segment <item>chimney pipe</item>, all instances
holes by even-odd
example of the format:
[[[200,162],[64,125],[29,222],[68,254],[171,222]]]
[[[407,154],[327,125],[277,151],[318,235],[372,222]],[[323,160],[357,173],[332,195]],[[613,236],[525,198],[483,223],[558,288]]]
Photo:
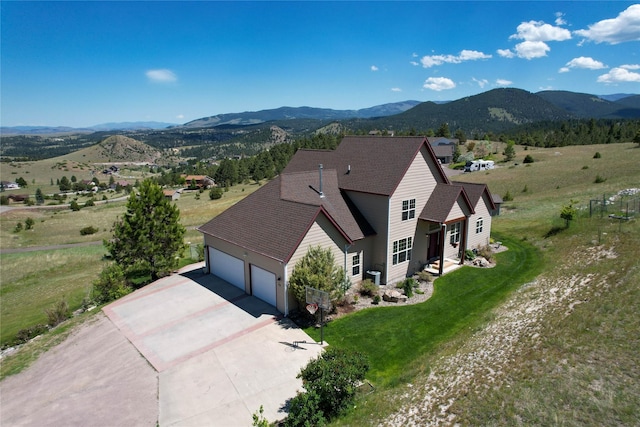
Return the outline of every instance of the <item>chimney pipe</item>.
[[[348,165],[347,174],[350,174],[351,170],[351,166],[350,164]]]
[[[319,193],[321,198],[324,198],[323,187],[323,164],[319,164]]]

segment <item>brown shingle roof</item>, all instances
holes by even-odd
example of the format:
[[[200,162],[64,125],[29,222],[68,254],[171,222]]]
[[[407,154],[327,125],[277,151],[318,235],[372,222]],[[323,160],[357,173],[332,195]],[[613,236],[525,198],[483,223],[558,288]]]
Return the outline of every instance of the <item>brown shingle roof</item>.
[[[336,169],[338,176],[340,188],[344,190],[386,195],[391,195],[399,184],[423,144],[431,154],[436,164],[438,174],[443,182],[449,182],[446,176],[437,162],[433,150],[424,137],[392,137],[370,136],[345,136],[335,151],[317,150],[299,150],[283,172],[295,172],[317,170],[319,164],[323,164],[325,169]]]
[[[462,186],[452,186],[437,161],[432,148],[424,137],[361,137],[349,136],[344,139],[335,151],[319,150],[299,150],[278,177],[199,228],[201,232],[286,263],[319,215],[325,215],[350,243],[376,233],[346,195],[347,190],[384,195],[392,195],[423,145],[433,160],[440,183],[431,198],[423,212],[425,219],[444,222],[454,204],[461,196],[473,211]],[[323,164],[323,199],[319,193],[319,164]],[[441,211],[445,211],[444,218],[440,221]]]
[[[360,222],[361,216],[357,213],[352,212],[350,202],[344,198],[337,185],[337,176],[335,171],[325,171],[323,173],[323,187],[324,199],[319,196],[319,175],[317,171],[281,175],[199,228],[199,231],[283,262],[288,261],[313,223],[320,214],[326,216],[349,242],[361,239],[374,231],[366,222]]]
[[[464,189],[471,203],[475,207],[482,196],[482,194],[486,192],[491,203],[490,210],[495,210],[496,208],[493,198],[488,188],[485,184],[475,183],[460,182],[455,185],[461,185]]]
[[[441,223],[445,222],[455,203],[461,198],[467,205],[472,213],[475,205],[472,205],[462,186],[458,185],[443,184],[439,183],[436,186],[419,217],[419,219],[424,220]]]

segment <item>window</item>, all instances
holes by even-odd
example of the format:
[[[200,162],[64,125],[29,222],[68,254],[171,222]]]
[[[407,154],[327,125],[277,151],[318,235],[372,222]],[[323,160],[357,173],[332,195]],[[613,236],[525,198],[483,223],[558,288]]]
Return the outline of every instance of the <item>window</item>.
[[[357,254],[352,256],[352,276],[356,276],[360,275],[360,256],[361,255]]]
[[[393,242],[393,265],[394,265],[410,260],[411,256],[412,244],[412,236],[407,238],[403,239]]]
[[[461,223],[459,222],[454,224],[453,224],[450,229],[450,243],[452,244],[456,244],[460,242],[460,235]]]
[[[416,201],[415,199],[411,199],[409,200],[404,200],[402,203],[402,220],[404,221],[415,218],[415,211]]]
[[[477,234],[482,233],[483,229],[483,218],[481,217],[477,219],[476,226],[476,232]]]

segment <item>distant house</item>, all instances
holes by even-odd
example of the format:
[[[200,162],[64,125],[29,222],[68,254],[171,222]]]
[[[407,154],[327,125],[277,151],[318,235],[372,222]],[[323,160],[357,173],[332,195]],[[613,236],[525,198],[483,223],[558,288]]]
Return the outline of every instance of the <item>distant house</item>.
[[[8,196],[8,200],[12,203],[23,203],[29,199],[29,195],[27,194],[12,194]]]
[[[6,190],[18,189],[21,187],[16,182],[2,181],[1,184],[3,189]]]
[[[266,301],[286,315],[298,304],[288,289],[288,281],[295,265],[313,245],[331,249],[338,264],[344,268],[350,283],[356,284],[368,277],[383,284],[396,283],[417,272],[437,265],[436,274],[444,274],[446,265],[463,264],[465,250],[489,244],[492,214],[497,210],[488,188],[481,184],[456,184],[449,181],[436,157],[431,144],[423,137],[346,136],[335,151],[299,149],[279,176],[199,228],[204,237],[206,269],[248,293]]]
[[[215,181],[211,177],[204,175],[184,175],[185,180],[185,184],[187,188],[192,187],[193,182],[197,188],[201,188],[205,189],[211,187],[215,185]]]
[[[458,145],[459,141],[458,139],[453,139],[442,137],[428,137],[427,139],[431,145],[436,156],[441,164],[447,164],[452,163],[455,151],[455,147]]]
[[[115,189],[119,186],[124,188],[131,185],[128,181],[124,180],[119,180],[121,181],[117,181],[111,184],[110,184],[109,188],[111,189]]]
[[[164,196],[168,199],[174,201],[178,200],[182,191],[182,189],[164,189],[163,192]]]

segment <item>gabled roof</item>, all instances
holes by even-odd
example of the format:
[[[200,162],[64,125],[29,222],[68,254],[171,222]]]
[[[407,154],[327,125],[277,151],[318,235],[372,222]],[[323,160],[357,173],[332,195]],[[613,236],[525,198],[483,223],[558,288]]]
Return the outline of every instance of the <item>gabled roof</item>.
[[[438,157],[452,157],[454,153],[454,147],[451,145],[438,145],[432,147],[435,155]]]
[[[448,179],[441,168],[431,146],[424,137],[394,137],[372,136],[345,136],[335,151],[319,150],[299,150],[284,170],[285,173],[315,170],[320,163],[327,169],[335,169],[338,175],[339,186],[342,190],[353,191],[385,195],[390,195],[394,192],[421,148],[425,147],[434,161],[435,175],[439,175],[441,182],[449,183]]]
[[[496,209],[494,198],[489,191],[488,187],[485,184],[475,183],[460,182],[453,185],[461,185],[464,189],[470,201],[474,207],[477,206],[478,202],[482,195],[486,193],[488,200],[490,200],[490,204],[489,208],[492,210]]]
[[[371,226],[363,220],[360,214],[352,211],[352,205],[337,186],[337,176],[335,171],[323,171],[323,198],[319,193],[319,171],[288,174],[284,173],[197,229],[204,233],[283,262],[288,262],[302,239],[319,216],[324,215],[349,243],[363,238],[373,233]]]
[[[470,212],[474,214],[474,205],[470,201],[463,187],[458,185],[442,184],[437,184],[418,219],[441,223],[446,222],[448,216],[457,201],[462,200],[467,206]]]

